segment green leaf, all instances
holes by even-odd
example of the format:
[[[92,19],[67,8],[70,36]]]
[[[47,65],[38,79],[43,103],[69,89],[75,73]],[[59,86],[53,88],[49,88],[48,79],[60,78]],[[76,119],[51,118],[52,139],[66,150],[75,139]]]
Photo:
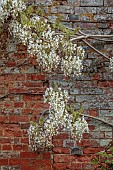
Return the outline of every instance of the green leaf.
[[[43,125],[44,121],[44,118],[42,116],[39,120],[39,125]]]
[[[98,158],[94,158],[91,162],[92,165],[95,165],[99,163]]]
[[[105,170],[107,169],[103,166],[102,165],[101,170]]]
[[[23,25],[27,25],[25,24],[29,25],[30,23],[30,21],[26,14],[23,12],[20,13],[21,18],[21,22]]]
[[[105,160],[105,163],[111,163],[111,161],[109,160]]]
[[[28,15],[32,15],[34,11],[33,5],[31,5],[27,7],[26,14]]]

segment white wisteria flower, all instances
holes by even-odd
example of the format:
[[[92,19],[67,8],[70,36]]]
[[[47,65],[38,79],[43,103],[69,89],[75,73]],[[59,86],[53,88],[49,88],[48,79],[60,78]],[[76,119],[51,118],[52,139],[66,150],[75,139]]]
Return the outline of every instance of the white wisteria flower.
[[[113,70],[113,57],[111,58],[110,59],[110,63],[109,67],[112,72]]]
[[[66,90],[62,91],[61,88],[57,88],[57,90],[55,90],[51,87],[47,89],[44,96],[44,102],[48,102],[50,106],[49,109],[49,113],[46,119],[45,117],[44,119],[43,114],[40,118],[38,122],[38,123],[31,124],[31,125],[28,132],[29,134],[29,143],[31,147],[32,150],[36,150],[40,148],[49,148],[53,146],[52,142],[52,138],[53,136],[63,132],[70,132],[72,138],[76,138],[77,140],[81,140],[84,132],[89,132],[88,125],[84,117],[80,117],[76,119],[75,118],[76,115],[71,112],[68,111],[68,104],[69,96],[67,91]]]
[[[14,19],[18,16],[19,12],[20,12],[26,9],[26,6],[24,2],[22,1],[24,0],[1,0],[0,3],[0,18],[4,23],[5,18],[6,19],[10,16]]]

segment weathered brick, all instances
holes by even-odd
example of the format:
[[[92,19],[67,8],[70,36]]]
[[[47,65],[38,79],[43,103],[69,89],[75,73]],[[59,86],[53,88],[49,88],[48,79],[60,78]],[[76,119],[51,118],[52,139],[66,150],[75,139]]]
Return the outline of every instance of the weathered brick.
[[[54,154],[69,154],[70,153],[70,149],[69,148],[65,148],[55,147],[53,148]]]
[[[76,101],[79,102],[86,102],[84,101],[89,102],[92,100],[94,101],[92,102],[97,101],[97,96],[95,95],[79,95],[76,97]]]
[[[62,163],[65,162],[63,163],[73,161],[75,159],[74,156],[64,155],[62,153],[62,157],[61,155],[55,155],[54,158],[54,162],[60,162]]]
[[[104,6],[113,6],[113,1],[111,0],[104,0]]]
[[[113,7],[108,7],[108,13],[113,14]]]
[[[96,14],[97,10],[97,8],[95,7],[75,7],[75,14],[79,14],[77,15],[82,14]]]
[[[44,74],[28,74],[27,76],[27,80],[37,81],[42,80],[40,81],[45,81],[46,79],[46,75]]]
[[[53,165],[55,170],[59,170],[57,169],[62,170],[67,170],[65,169],[69,167],[68,166],[67,163],[54,163],[54,165]]]
[[[20,167],[18,166],[1,166],[1,170],[20,170]]]
[[[2,146],[2,150],[12,150],[12,146],[10,144],[8,145],[4,145]]]
[[[84,150],[84,154],[94,154],[101,151],[101,148],[85,148]],[[102,147],[102,149],[103,149],[103,148]]]
[[[85,0],[81,0],[81,6],[103,6],[103,0],[99,1],[100,0],[87,0],[83,1]]]
[[[19,158],[19,152],[13,151],[9,150],[11,151],[5,151],[1,153],[0,154],[0,159],[5,158],[3,159],[14,158]]]
[[[77,1],[73,0],[67,0],[68,4],[70,5],[79,6],[80,4],[80,0],[75,0]]]

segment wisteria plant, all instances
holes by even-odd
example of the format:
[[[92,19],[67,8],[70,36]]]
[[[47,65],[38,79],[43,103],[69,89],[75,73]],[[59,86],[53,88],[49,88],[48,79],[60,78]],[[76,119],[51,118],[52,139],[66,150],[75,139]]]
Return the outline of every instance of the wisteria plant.
[[[87,35],[76,29],[67,28],[67,27],[60,23],[59,19],[56,19],[56,21],[50,21],[46,16],[44,12],[40,6],[30,5],[23,0],[0,0],[0,25],[2,29],[5,23],[8,23],[8,27],[9,35],[19,40],[19,42],[27,47],[27,52],[32,55],[36,56],[36,60],[43,69],[50,74],[60,68],[65,76],[75,75],[80,76],[83,66],[82,62],[84,58],[85,51],[81,45],[79,45],[78,41],[82,41],[88,45],[92,48],[98,53],[109,59],[109,58],[97,50],[89,44],[86,40],[88,37],[93,38],[102,38],[113,37],[109,35],[108,36],[100,35]],[[46,117],[43,113],[39,118],[37,122],[32,122],[28,131],[29,139],[29,143],[32,150],[37,150],[42,147],[43,149],[52,147],[52,136],[56,135],[62,131],[63,132],[70,131],[71,137],[77,139],[81,141],[82,135],[85,131],[88,132],[88,125],[85,119],[81,115],[82,110],[76,111],[68,103],[69,98],[68,91],[64,90],[64,91],[59,87],[54,89],[53,87],[49,87],[46,91],[44,97],[44,102],[49,103],[49,112]],[[110,67],[112,68],[113,59],[111,57],[110,62]]]

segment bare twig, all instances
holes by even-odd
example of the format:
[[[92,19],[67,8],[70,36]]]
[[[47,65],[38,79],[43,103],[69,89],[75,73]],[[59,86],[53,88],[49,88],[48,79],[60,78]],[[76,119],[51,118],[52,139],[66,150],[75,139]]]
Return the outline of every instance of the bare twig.
[[[87,35],[87,36],[82,35],[84,36],[79,36],[71,39],[71,41],[78,41],[79,40],[86,39],[90,36]]]
[[[112,127],[113,127],[113,124],[103,120],[104,119],[101,119],[97,117],[92,116],[81,113],[80,116],[88,117],[89,118],[97,120],[103,123],[107,124]],[[48,109],[47,109],[41,113],[43,115],[50,110]]]
[[[103,38],[113,38],[113,35],[101,35],[100,34],[98,38],[98,35],[90,35],[88,38],[97,40],[102,41],[109,42],[113,42],[113,40],[107,39],[100,39]],[[83,33],[80,29],[79,31],[80,35],[82,35],[87,36],[88,34]],[[99,39],[100,36],[102,37],[100,38]]]
[[[97,117],[92,116],[84,114],[82,114],[80,115],[86,117],[97,120],[110,126],[113,127],[113,124],[106,121]]]
[[[87,21],[83,20],[67,20],[64,19],[60,21],[63,22],[67,22],[80,23],[100,23],[99,19],[98,21],[91,21],[85,20]],[[112,23],[113,21],[113,20],[109,20],[111,19],[107,20],[101,20],[101,23]]]
[[[111,59],[104,54],[98,50],[93,46],[85,40],[81,40],[86,44],[96,52],[107,59],[109,60]]]
[[[2,96],[0,96],[0,99],[6,98],[9,94],[10,96],[10,93],[8,93]]]
[[[79,36],[71,39],[71,41],[75,41],[83,39],[92,38],[92,39],[99,38],[99,37],[102,38],[111,38],[112,37],[113,39],[113,35],[92,35],[88,34],[90,35],[86,34],[85,35]],[[109,40],[112,41],[113,43],[113,40]]]

